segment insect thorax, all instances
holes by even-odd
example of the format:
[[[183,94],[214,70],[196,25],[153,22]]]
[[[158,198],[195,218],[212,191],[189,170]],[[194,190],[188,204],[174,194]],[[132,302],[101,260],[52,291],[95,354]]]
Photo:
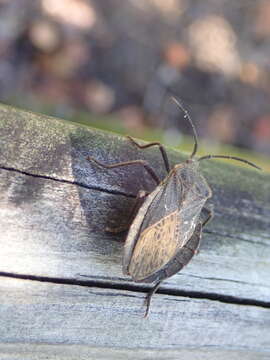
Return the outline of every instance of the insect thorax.
[[[179,179],[183,186],[188,192],[192,192],[196,197],[201,198],[206,200],[212,196],[211,190],[207,182],[203,176],[200,172],[199,167],[199,162],[195,160],[189,160],[182,164],[176,165],[174,169]]]

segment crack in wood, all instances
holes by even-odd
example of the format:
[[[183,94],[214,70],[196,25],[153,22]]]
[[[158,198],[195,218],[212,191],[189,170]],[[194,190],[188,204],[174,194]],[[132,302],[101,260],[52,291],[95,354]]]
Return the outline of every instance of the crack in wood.
[[[189,277],[197,278],[205,280],[221,281],[237,283],[249,285],[256,286],[261,286],[265,287],[270,288],[269,286],[265,286],[265,284],[255,283],[242,281],[238,280],[230,279],[221,278],[213,277],[204,277],[196,275],[185,273],[186,276]]]
[[[96,186],[89,186],[85,184],[76,181],[72,181],[64,179],[59,179],[51,176],[38,174],[35,174],[18,169],[12,167],[8,167],[3,165],[0,165],[0,170],[2,170],[14,172],[27,176],[31,176],[31,177],[43,179],[50,180],[62,183],[78,186],[89,190],[93,190],[102,192],[114,195],[120,195],[132,198],[136,198],[136,195],[114,190],[110,190],[106,189]]]
[[[131,284],[114,284],[107,282],[101,282],[92,280],[90,281],[82,281],[73,279],[53,278],[41,276],[37,276],[24,274],[16,274],[5,272],[0,272],[0,277],[10,278],[34,281],[45,282],[56,284],[73,285],[87,287],[95,287],[105,289],[110,289],[132,291],[143,293],[148,292],[149,288],[148,286],[139,286]],[[182,290],[166,288],[160,287],[157,293],[165,295],[177,296],[193,298],[198,299],[203,299],[238,305],[255,306],[265,308],[270,308],[270,302],[248,298],[239,298],[234,296],[228,295],[224,295],[216,293],[193,291]]]
[[[204,229],[203,232],[212,235],[216,235],[222,237],[227,237],[236,240],[238,240],[246,242],[253,244],[261,245],[266,246],[267,246],[268,248],[269,244],[261,241],[254,241],[243,238],[238,236],[232,235],[229,233],[224,232],[220,232],[209,230]],[[267,239],[267,238],[260,235],[262,237]]]

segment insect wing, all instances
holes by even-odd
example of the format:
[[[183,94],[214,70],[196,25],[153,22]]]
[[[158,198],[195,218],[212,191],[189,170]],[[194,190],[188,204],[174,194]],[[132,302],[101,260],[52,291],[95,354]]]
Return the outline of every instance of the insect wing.
[[[192,258],[196,252],[199,247],[200,241],[201,240],[202,226],[201,222],[199,222],[196,227],[194,232],[191,237],[184,246],[180,248],[173,258],[161,269],[154,274],[144,280],[144,282],[148,282],[150,283],[154,281],[161,281],[167,278],[172,276],[181,270]]]
[[[124,249],[123,262],[122,267],[123,265],[123,273],[125,274],[129,274],[128,268],[130,263],[134,248],[139,238],[140,228],[141,230],[142,224],[142,223],[148,210],[151,205],[153,200],[161,190],[163,192],[164,184],[157,186],[155,190],[151,193],[148,196],[143,204],[139,209],[137,214],[130,227],[127,237],[125,241]]]
[[[180,249],[172,260],[166,265],[166,269],[164,271],[166,278],[171,276],[173,275],[182,269],[185,265],[189,263],[189,262],[196,252],[198,248],[200,243],[202,230],[202,226],[201,223],[198,223],[191,237],[184,246]],[[160,280],[164,279],[164,277],[161,279]]]
[[[130,274],[134,280],[138,281],[142,280],[158,270],[167,263],[181,246],[179,238],[179,229],[181,225],[181,219],[179,219],[179,211],[182,200],[182,184],[178,177],[173,172],[163,184],[159,186],[150,194],[138,213],[130,229],[126,242],[125,247],[123,267],[124,272]]]

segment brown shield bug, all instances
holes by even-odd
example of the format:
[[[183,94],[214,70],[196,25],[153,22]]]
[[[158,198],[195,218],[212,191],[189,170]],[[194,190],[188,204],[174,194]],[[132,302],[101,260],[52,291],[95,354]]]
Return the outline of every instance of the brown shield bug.
[[[190,156],[185,162],[178,164],[171,168],[164,146],[157,142],[141,145],[136,142],[132,138],[128,137],[133,144],[141,149],[155,146],[159,147],[168,175],[161,181],[153,169],[145,160],[135,160],[109,165],[103,164],[91,157],[87,158],[100,166],[109,169],[125,166],[142,165],[157,184],[156,188],[150,193],[139,191],[132,213],[127,237],[124,245],[123,268],[123,273],[131,276],[135,282],[156,283],[148,294],[145,316],[148,314],[152,295],[155,293],[162,281],[180,271],[191,259],[198,249],[201,237],[202,229],[212,216],[212,212],[205,207],[205,202],[212,196],[211,190],[205,179],[199,171],[199,165],[200,161],[213,158],[223,158],[237,160],[259,169],[256,165],[248,161],[234,156],[218,155],[208,155],[195,159],[194,157],[197,151],[198,143],[196,129],[188,113],[174,97],[174,102],[183,110],[184,116],[189,122],[193,130],[194,144],[193,150]],[[120,232],[124,229],[112,229],[113,232]]]

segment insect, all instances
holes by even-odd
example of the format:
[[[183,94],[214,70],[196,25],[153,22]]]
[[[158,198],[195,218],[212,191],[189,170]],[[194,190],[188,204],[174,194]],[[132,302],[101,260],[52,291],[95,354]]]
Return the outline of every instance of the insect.
[[[158,146],[168,175],[161,181],[152,167],[145,160],[136,160],[108,165],[102,163],[91,157],[87,159],[104,168],[111,169],[124,166],[141,165],[156,182],[156,188],[151,192],[139,191],[130,219],[129,229],[124,247],[123,264],[123,273],[131,276],[135,282],[156,283],[147,295],[145,317],[148,315],[151,299],[163,280],[180,271],[191,259],[198,250],[201,238],[202,229],[213,216],[212,211],[207,208],[205,204],[212,194],[211,190],[205,179],[199,170],[199,163],[204,160],[214,158],[224,158],[240,161],[258,169],[260,168],[247,160],[233,156],[219,155],[208,155],[195,159],[198,146],[198,136],[194,125],[188,113],[178,100],[173,97],[173,101],[184,111],[184,118],[188,120],[193,130],[194,146],[190,157],[184,162],[171,167],[164,147],[156,141],[142,146],[129,136],[128,139],[138,148],[143,149],[154,146]],[[119,232],[124,229],[115,229],[110,231]]]

